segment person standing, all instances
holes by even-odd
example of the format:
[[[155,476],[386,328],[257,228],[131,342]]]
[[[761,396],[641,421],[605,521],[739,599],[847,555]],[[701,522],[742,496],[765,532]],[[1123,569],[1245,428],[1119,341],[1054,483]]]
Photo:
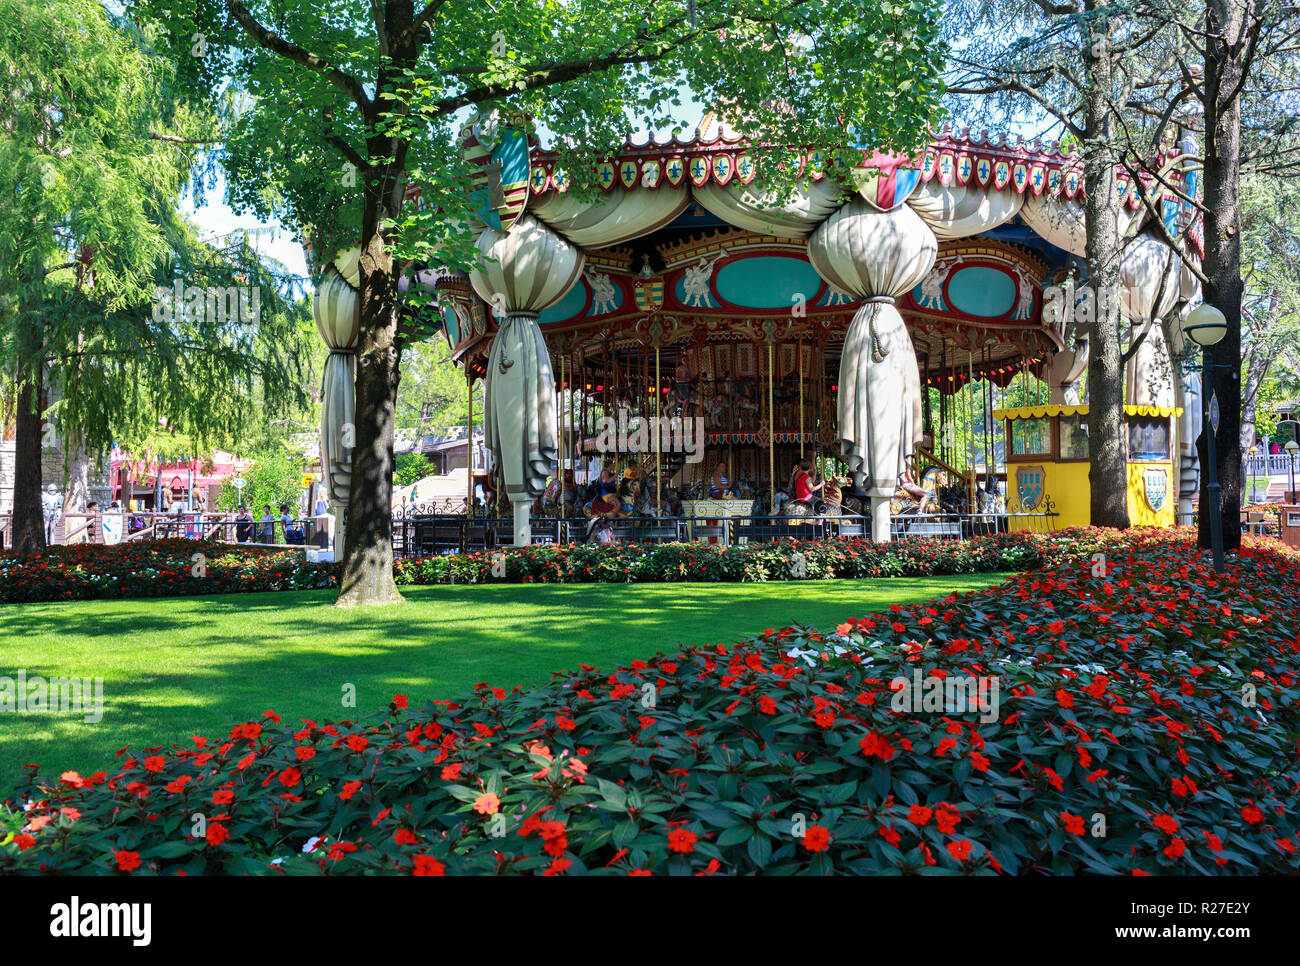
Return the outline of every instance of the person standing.
[[[270,504],[264,504],[262,513],[259,519],[259,524],[257,534],[257,542],[260,543],[270,544],[274,543],[274,531],[275,519],[272,513]]]
[[[247,543],[252,539],[254,527],[253,518],[246,505],[240,503],[236,517],[235,536],[237,543]]]

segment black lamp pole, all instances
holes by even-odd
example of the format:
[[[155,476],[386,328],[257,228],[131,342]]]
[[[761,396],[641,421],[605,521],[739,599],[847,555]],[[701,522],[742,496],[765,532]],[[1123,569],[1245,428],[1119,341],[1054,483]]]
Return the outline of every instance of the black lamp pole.
[[[1218,481],[1215,434],[1211,419],[1211,400],[1213,396],[1212,377],[1213,368],[1211,346],[1203,346],[1204,374],[1203,378],[1204,388],[1203,394],[1204,432],[1207,442],[1208,477],[1207,494],[1211,514],[1210,523],[1214,570],[1219,573],[1224,572],[1224,556],[1220,499],[1220,486]]]

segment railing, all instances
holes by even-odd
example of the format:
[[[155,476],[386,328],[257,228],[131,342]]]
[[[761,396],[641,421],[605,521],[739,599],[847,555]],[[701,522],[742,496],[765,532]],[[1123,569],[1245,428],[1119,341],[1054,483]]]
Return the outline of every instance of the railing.
[[[1300,459],[1294,461],[1290,455],[1284,452],[1275,454],[1271,453],[1265,454],[1248,455],[1243,456],[1242,469],[1243,475],[1252,474],[1259,476],[1282,476],[1287,478],[1294,467],[1300,479]]]
[[[533,544],[631,542],[698,542],[727,545],[792,538],[803,541],[871,537],[871,523],[867,516],[846,513],[802,516],[749,515],[709,518],[634,516],[590,519],[535,516],[529,520]],[[463,514],[416,513],[394,518],[394,555],[404,558],[462,552],[477,552],[514,545],[514,520],[507,516],[480,516],[467,519]],[[934,538],[960,539],[1011,531],[1051,532],[1057,528],[1057,513],[1050,501],[1043,499],[1032,509],[1013,507],[1007,512],[903,514],[891,519],[892,540]]]
[[[533,544],[600,542],[700,542],[727,545],[792,538],[800,541],[871,537],[870,517],[852,513],[828,513],[819,515],[745,515],[704,518],[632,516],[597,519],[532,516],[530,523]],[[119,543],[181,538],[262,547],[330,549],[334,517],[309,518],[291,521],[288,534],[281,522],[239,521],[228,515],[135,512],[123,514]],[[393,513],[393,552],[402,558],[489,550],[514,544],[514,517],[495,515],[465,517],[463,512],[422,512],[426,507],[410,507]],[[1013,505],[1007,512],[896,513],[891,519],[892,540],[932,538],[959,539],[1014,530],[1055,531],[1057,514],[1049,499],[1042,499],[1031,511]],[[104,515],[66,514],[58,520],[51,543],[106,543]],[[0,517],[0,532],[8,536],[10,517]]]
[[[47,543],[54,545],[128,543],[177,538],[214,541],[236,544],[290,548],[311,546],[325,548],[330,546],[333,517],[313,517],[291,520],[288,528],[278,519],[269,522],[236,520],[232,513],[164,513],[144,511],[124,511],[119,513],[65,513],[45,522]],[[5,546],[11,546],[12,514],[6,514],[0,520]]]

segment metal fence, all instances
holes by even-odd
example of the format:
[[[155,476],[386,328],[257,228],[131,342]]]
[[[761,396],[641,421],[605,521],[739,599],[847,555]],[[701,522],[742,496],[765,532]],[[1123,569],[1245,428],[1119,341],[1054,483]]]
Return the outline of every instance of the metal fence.
[[[533,544],[620,542],[697,542],[726,545],[787,539],[812,540],[871,537],[871,519],[858,514],[826,514],[805,516],[746,515],[687,518],[631,516],[600,519],[533,516],[530,521]],[[65,514],[48,528],[47,539],[52,544],[131,542],[181,538],[254,546],[329,550],[333,544],[333,516],[292,520],[286,530],[282,522],[240,521],[227,514],[181,514],[131,512],[116,515],[117,539],[106,533],[104,514]],[[514,522],[512,516],[466,516],[462,513],[411,512],[394,514],[392,531],[394,556],[413,557],[488,550],[514,544]],[[955,512],[898,514],[891,517],[891,539],[961,539],[1016,530],[1048,532],[1056,529],[1056,510],[1048,504],[1030,511],[967,513]],[[10,519],[0,515],[0,532],[9,546]]]
[[[694,542],[727,545],[792,538],[803,541],[871,537],[871,521],[863,515],[795,516],[748,515],[712,518],[671,518],[632,516],[589,520],[582,518],[532,517],[531,522],[532,544],[627,542],[647,543]],[[514,521],[509,516],[465,517],[459,514],[412,514],[394,520],[394,555],[412,557],[487,550],[514,545]],[[960,539],[1019,530],[1047,533],[1056,529],[1057,512],[1051,507],[1040,510],[996,513],[933,513],[896,516],[891,519],[891,538],[896,540],[934,538]]]

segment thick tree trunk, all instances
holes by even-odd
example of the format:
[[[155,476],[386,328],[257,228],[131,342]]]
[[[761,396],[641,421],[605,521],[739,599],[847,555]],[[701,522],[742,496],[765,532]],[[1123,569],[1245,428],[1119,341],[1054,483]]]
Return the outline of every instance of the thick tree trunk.
[[[41,398],[43,393],[40,370],[38,366],[33,378],[23,384],[18,395],[16,419],[14,477],[13,548],[20,551],[37,551],[46,547],[41,496],[42,475],[41,458],[42,432]]]
[[[371,132],[366,144],[370,170],[365,173],[364,204],[362,223],[361,298],[355,401],[355,442],[345,536],[345,549],[338,607],[402,602],[393,577],[392,518],[392,485],[396,405],[402,347],[398,329],[400,302],[398,285],[402,267],[395,262],[388,236],[404,202],[407,183],[406,158],[410,143],[382,131],[378,113],[366,119]],[[397,117],[407,107],[393,89],[417,63],[419,50],[410,30],[414,15],[411,1],[383,3],[383,21],[391,42],[387,60],[376,77],[376,110]]]
[[[1212,349],[1213,375],[1207,398],[1218,398],[1219,423],[1215,436],[1223,538],[1226,551],[1239,549],[1241,536],[1242,454],[1241,445],[1241,304],[1242,292],[1240,236],[1240,98],[1223,101],[1239,84],[1242,68],[1239,40],[1240,8],[1238,0],[1210,0],[1205,11],[1207,32],[1204,85],[1206,133],[1204,176],[1205,234],[1206,251],[1203,268],[1207,281],[1203,293],[1205,301],[1221,311],[1228,322],[1225,337]],[[1211,546],[1208,485],[1210,467],[1202,475],[1198,536],[1201,547]]]
[[[1086,246],[1088,285],[1094,304],[1087,377],[1090,474],[1090,524],[1124,529],[1129,526],[1127,499],[1127,442],[1124,436],[1124,371],[1120,347],[1119,278],[1119,244],[1115,174],[1116,159],[1112,146],[1110,113],[1112,68],[1107,22],[1102,18],[1093,27],[1092,41],[1084,50],[1087,78],[1084,154]],[[1087,10],[1095,9],[1095,3],[1088,2]]]
[[[400,349],[397,338],[398,292],[394,261],[380,233],[380,198],[368,191],[362,235],[367,239],[361,258],[362,287],[355,399],[355,446],[352,452],[350,501],[347,509],[345,551],[338,606],[393,603],[402,601],[393,578],[392,519],[391,509],[396,399],[400,373]]]

